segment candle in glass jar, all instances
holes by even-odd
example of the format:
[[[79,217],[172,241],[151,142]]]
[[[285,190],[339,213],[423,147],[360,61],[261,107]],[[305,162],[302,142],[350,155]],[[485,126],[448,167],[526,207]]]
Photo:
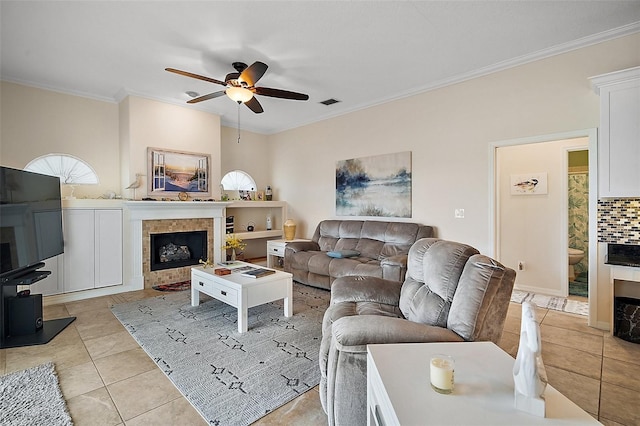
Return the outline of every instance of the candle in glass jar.
[[[454,388],[454,369],[455,365],[454,360],[451,356],[438,354],[431,357],[430,364],[430,380],[432,388],[437,392],[445,394],[448,394],[452,392]]]

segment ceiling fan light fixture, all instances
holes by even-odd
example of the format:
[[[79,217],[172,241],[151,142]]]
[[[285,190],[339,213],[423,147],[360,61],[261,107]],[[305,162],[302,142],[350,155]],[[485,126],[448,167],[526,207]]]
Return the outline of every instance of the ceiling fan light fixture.
[[[253,97],[253,93],[248,89],[241,87],[230,87],[226,89],[226,95],[231,99],[239,103],[244,103],[248,101]]]

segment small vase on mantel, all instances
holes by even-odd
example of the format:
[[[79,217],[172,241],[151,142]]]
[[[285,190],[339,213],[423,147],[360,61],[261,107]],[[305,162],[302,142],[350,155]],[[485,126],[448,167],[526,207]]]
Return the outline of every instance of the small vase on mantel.
[[[291,219],[287,219],[289,220],[286,220],[283,226],[284,234],[284,238],[286,241],[290,241],[294,239],[295,237],[296,227],[296,223]]]
[[[236,259],[236,251],[233,247],[233,249],[231,249],[231,254],[230,261],[235,261]]]

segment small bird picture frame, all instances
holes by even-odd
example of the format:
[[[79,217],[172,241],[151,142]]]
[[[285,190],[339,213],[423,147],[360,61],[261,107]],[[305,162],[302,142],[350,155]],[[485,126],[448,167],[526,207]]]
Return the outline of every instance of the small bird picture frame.
[[[547,174],[546,172],[537,172],[539,173],[515,174],[510,175],[510,191],[511,195],[540,195],[548,193]]]

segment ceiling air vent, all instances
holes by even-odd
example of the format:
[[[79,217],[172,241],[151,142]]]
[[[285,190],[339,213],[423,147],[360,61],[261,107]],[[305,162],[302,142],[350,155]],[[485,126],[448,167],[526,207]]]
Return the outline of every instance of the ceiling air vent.
[[[340,101],[333,98],[332,98],[319,102],[322,104],[328,106],[337,103],[341,102]]]

